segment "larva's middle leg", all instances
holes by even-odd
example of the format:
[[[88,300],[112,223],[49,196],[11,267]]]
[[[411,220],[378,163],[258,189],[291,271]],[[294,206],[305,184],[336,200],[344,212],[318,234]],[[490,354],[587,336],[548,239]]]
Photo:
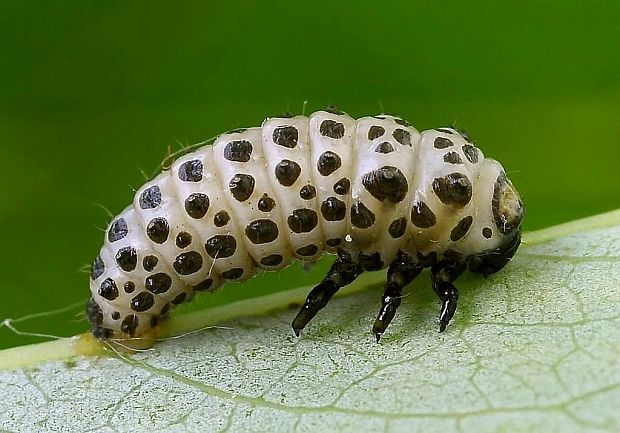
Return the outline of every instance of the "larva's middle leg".
[[[431,279],[433,288],[436,293],[442,302],[439,318],[439,332],[443,332],[455,313],[459,294],[457,289],[453,283],[466,269],[466,262],[451,262],[445,261],[439,263],[431,268]]]
[[[338,290],[354,281],[363,271],[362,265],[353,260],[351,254],[338,249],[338,258],[331,267],[325,279],[319,285],[315,286],[308,295],[304,304],[292,323],[292,327],[296,335],[299,336],[300,332],[318,312],[321,309],[326,306],[330,299]]]
[[[391,263],[387,273],[387,281],[382,299],[382,305],[376,320],[373,326],[372,331],[378,343],[390,323],[394,317],[397,309],[401,303],[401,296],[403,288],[421,273],[424,267],[411,256],[400,251],[398,257]]]

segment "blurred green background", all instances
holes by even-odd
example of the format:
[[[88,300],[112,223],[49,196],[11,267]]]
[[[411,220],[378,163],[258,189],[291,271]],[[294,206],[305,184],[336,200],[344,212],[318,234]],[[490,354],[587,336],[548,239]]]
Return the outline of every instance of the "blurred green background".
[[[406,118],[420,130],[454,124],[468,131],[485,153],[501,161],[527,204],[526,231],[617,208],[620,203],[620,1],[594,1],[418,2],[325,1],[217,2],[83,1],[4,1],[0,3],[0,240],[0,320],[60,308],[88,298],[88,275],[78,270],[97,254],[108,218],[97,203],[117,213],[132,200],[132,189],[143,183],[139,168],[152,173],[170,145],[195,143],[230,128],[259,125],[263,118],[287,112],[300,113],[307,99],[307,113],[334,103],[355,117],[386,111]],[[258,293],[318,281],[327,263],[306,274],[297,268],[256,278],[248,284],[232,286],[220,294],[200,297],[192,308]],[[68,336],[88,329],[80,307],[69,312],[15,324],[22,330]],[[0,348],[38,341],[42,339],[17,335],[0,327]]]

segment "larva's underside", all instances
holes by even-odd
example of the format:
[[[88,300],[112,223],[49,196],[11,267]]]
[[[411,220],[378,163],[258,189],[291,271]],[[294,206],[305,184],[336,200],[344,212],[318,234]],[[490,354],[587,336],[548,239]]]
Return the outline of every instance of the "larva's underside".
[[[226,281],[243,282],[261,269],[277,271],[297,259],[313,263],[327,251],[338,256],[325,279],[311,291],[292,325],[297,335],[336,292],[363,272],[389,268],[381,308],[372,331],[378,340],[394,317],[404,287],[426,267],[431,267],[431,284],[442,303],[439,318],[441,332],[455,313],[458,292],[453,282],[466,268],[487,275],[501,269],[517,251],[524,208],[499,162],[485,158],[467,137],[454,128],[439,128],[420,133],[401,118],[385,115],[356,119],[330,109],[305,116],[266,119],[261,127],[236,130],[219,136],[214,143],[178,158],[171,167],[138,189],[133,203],[111,221],[103,246],[91,269],[91,297],[87,311],[94,336],[103,339],[153,336],[155,328],[174,306],[191,300],[197,292],[212,291]]]

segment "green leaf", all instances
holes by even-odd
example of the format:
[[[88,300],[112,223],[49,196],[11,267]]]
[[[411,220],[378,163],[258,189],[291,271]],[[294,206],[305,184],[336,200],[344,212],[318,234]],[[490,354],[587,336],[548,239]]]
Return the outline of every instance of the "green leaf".
[[[410,287],[397,316],[379,345],[374,342],[370,330],[379,301],[381,273],[372,274],[350,290],[357,293],[335,299],[306,329],[301,338],[294,338],[288,325],[295,311],[288,310],[265,313],[275,306],[302,299],[306,288],[172,318],[166,332],[174,334],[220,320],[223,327],[205,330],[157,344],[152,350],[132,355],[89,356],[26,365],[32,361],[92,351],[85,338],[53,342],[0,352],[0,368],[23,367],[0,371],[0,428],[10,431],[319,431],[377,431],[400,432],[468,431],[613,432],[620,428],[620,210],[607,214],[528,234],[522,248],[507,268],[487,279],[470,274],[459,280],[461,292],[457,314],[445,333],[436,333],[438,303],[428,286],[428,275],[424,274]],[[248,318],[253,306],[262,314]]]

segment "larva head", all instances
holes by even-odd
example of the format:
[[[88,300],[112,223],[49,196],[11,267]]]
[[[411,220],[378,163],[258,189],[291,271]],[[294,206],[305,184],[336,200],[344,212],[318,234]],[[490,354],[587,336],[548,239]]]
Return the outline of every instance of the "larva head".
[[[488,158],[481,169],[481,176],[487,182],[492,182],[492,191],[487,184],[488,192],[491,196],[490,209],[486,208],[483,212],[488,212],[495,227],[498,238],[496,245],[492,248],[471,255],[468,259],[469,271],[481,273],[486,276],[496,272],[505,266],[515,254],[520,244],[521,239],[520,226],[524,216],[524,207],[519,195],[502,168],[500,164]]]

